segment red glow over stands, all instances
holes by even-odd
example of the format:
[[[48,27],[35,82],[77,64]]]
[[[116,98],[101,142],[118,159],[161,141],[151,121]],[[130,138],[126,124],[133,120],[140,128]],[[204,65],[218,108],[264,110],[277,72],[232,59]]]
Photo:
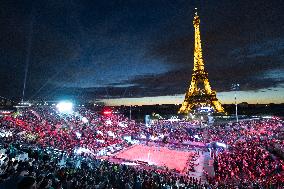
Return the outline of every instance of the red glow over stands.
[[[111,115],[112,114],[112,110],[103,110],[103,115]]]

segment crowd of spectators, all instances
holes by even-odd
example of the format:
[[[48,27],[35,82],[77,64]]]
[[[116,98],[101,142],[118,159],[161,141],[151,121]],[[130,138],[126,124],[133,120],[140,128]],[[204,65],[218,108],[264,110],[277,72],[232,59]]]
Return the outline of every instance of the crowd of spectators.
[[[128,189],[133,188],[137,189],[168,188],[206,188],[207,184],[202,184],[200,180],[195,179],[192,177],[177,175],[173,173],[165,171],[161,171],[153,169],[147,169],[108,162],[108,161],[91,158],[82,158],[68,155],[68,158],[65,166],[58,166],[60,160],[64,154],[56,154],[43,149],[32,150],[31,148],[23,149],[22,145],[19,151],[16,147],[10,147],[7,142],[4,147],[5,151],[1,158],[2,162],[0,180],[0,188],[15,189],[32,188],[65,189],[80,189],[84,188],[89,189],[103,189],[107,188]],[[28,157],[24,160],[15,160],[15,156],[22,152],[28,152]],[[80,166],[75,165],[80,161]]]
[[[1,170],[0,180],[2,188],[21,188],[21,186],[31,185],[35,188],[135,188],[255,188],[281,188],[284,184],[284,163],[282,155],[283,151],[283,122],[278,119],[259,119],[243,121],[236,123],[219,124],[204,128],[192,127],[191,122],[179,121],[168,121],[162,120],[154,122],[150,126],[130,120],[121,114],[114,113],[105,115],[88,109],[84,107],[77,107],[72,114],[61,114],[53,106],[36,106],[22,109],[13,115],[0,117],[0,140],[3,150],[1,158]],[[184,175],[152,168],[147,169],[143,167],[116,164],[105,160],[101,161],[98,155],[101,150],[113,146],[119,146],[120,150],[132,145],[125,138],[126,136],[139,141],[154,141],[157,145],[166,144],[172,145],[176,148],[188,148],[188,142],[196,142],[204,144],[204,150],[209,150],[214,161],[215,176],[207,176],[206,182]],[[79,148],[88,149],[90,153],[81,156],[73,152]],[[14,158],[25,152],[29,156],[24,160]],[[226,147],[217,147],[217,142],[226,144]],[[66,162],[63,167],[60,163],[63,158]]]
[[[207,140],[214,141],[221,141],[227,144],[229,147],[221,152],[214,151],[213,155],[214,159],[215,176],[211,183],[214,183],[218,185],[227,185],[230,183],[234,185],[241,185],[245,187],[253,185],[258,185],[267,188],[274,186],[283,186],[284,180],[284,160],[277,154],[270,153],[268,149],[274,149],[275,144],[283,146],[283,141],[279,137],[279,128],[283,127],[281,121],[274,119],[264,119],[262,120],[255,120],[245,121],[229,125],[225,125],[209,130],[210,136]]]

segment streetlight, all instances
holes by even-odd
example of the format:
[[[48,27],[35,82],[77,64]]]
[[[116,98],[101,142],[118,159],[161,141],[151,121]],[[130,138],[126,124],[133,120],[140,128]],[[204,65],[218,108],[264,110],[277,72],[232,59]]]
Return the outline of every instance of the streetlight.
[[[237,109],[238,111],[237,106],[237,90],[239,89],[240,85],[238,83],[234,83],[233,85],[232,83],[232,90],[236,91],[235,92],[235,110],[236,120],[238,123],[238,116]]]
[[[130,105],[129,114],[129,118],[131,121],[132,117],[132,105]],[[132,93],[130,92],[129,91],[129,96],[132,97]]]

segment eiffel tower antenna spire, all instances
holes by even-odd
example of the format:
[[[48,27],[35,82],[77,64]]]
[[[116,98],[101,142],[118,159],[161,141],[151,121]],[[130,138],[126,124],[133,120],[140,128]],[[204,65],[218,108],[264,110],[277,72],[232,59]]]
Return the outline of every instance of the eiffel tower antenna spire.
[[[213,108],[217,112],[225,112],[221,104],[218,100],[216,96],[216,92],[211,89],[208,78],[208,74],[204,68],[204,63],[202,53],[201,41],[200,30],[200,19],[197,13],[197,8],[195,8],[195,15],[193,21],[193,25],[195,30],[194,53],[194,61],[193,72],[191,81],[190,86],[187,92],[186,92],[184,101],[178,113],[183,113],[187,114],[198,108],[202,106],[209,106]]]

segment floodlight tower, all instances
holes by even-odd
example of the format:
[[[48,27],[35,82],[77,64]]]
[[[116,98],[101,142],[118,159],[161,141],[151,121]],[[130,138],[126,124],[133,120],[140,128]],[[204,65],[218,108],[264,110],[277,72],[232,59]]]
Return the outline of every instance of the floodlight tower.
[[[240,86],[238,83],[234,83],[233,85],[232,83],[232,90],[236,91],[235,92],[235,96],[234,94],[235,98],[235,112],[236,120],[238,123],[238,115],[237,110],[238,112],[237,103],[237,90],[239,90]]]

